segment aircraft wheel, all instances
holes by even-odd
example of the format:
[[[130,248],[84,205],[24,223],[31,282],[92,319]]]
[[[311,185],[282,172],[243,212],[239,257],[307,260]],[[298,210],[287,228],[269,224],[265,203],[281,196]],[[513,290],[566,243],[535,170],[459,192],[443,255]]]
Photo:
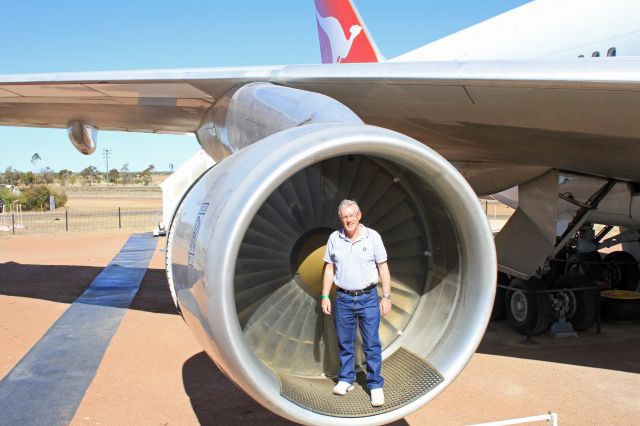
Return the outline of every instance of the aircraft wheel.
[[[565,274],[570,275],[577,275],[579,274],[588,276],[592,280],[597,280],[601,277],[602,266],[599,264],[589,262],[600,262],[601,260],[599,253],[594,251],[595,252],[583,253],[574,253],[569,258],[566,265]]]
[[[608,254],[604,257],[604,262],[608,263],[607,268],[610,268],[611,276],[611,286],[613,289],[628,290],[632,291],[636,290],[640,276],[640,271],[636,259],[629,253],[622,251],[616,251]]]
[[[516,278],[511,281],[510,288],[514,290],[507,291],[505,306],[508,318],[514,330],[521,334],[526,335],[528,330],[528,322],[531,321],[531,335],[538,335],[544,332],[550,324],[551,320],[551,309],[548,297],[544,294],[533,294],[529,293],[529,298],[527,298],[527,293],[533,291],[545,289],[544,283],[540,280],[536,278],[531,278],[526,281]]]
[[[602,292],[602,316],[605,318],[618,321],[640,321],[640,292],[624,290],[609,290]]]
[[[565,294],[570,306],[567,315],[567,319],[573,326],[574,330],[581,331],[589,329],[596,322],[597,298],[597,294],[595,290],[587,290],[585,291],[572,291],[560,292]],[[559,289],[567,288],[568,289],[593,286],[593,282],[588,276],[579,274],[571,274],[560,277],[555,283],[554,288]]]

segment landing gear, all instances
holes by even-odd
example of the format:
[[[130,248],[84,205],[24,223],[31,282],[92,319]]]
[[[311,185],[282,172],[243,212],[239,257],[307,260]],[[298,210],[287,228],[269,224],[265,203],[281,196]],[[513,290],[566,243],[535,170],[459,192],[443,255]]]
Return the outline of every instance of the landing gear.
[[[640,185],[592,176],[583,176],[552,170],[518,187],[518,208],[495,238],[500,270],[521,279],[513,280],[505,298],[505,309],[514,329],[521,333],[538,334],[544,331],[549,321],[556,320],[551,332],[561,335],[588,329],[600,318],[600,304],[607,304],[607,309],[624,311],[625,318],[634,303],[615,294],[600,298],[600,290],[613,289],[628,291],[640,291],[640,226],[640,212],[637,208],[640,197]],[[625,249],[604,256],[605,250],[620,245]],[[546,318],[551,310],[551,320]]]
[[[593,252],[580,253],[580,252],[572,254],[569,258],[566,265],[565,274],[574,275],[578,274],[587,276],[592,280],[598,280],[600,277],[602,269],[600,262],[602,261],[598,252],[592,251]]]
[[[597,295],[594,290],[584,290],[584,288],[593,287],[593,283],[589,277],[585,275],[574,274],[561,276],[555,283],[554,288],[561,291],[550,293],[551,303],[558,317],[562,316],[568,320],[572,325],[575,331],[583,331],[592,327],[596,321],[597,305]],[[582,289],[580,290],[572,291],[568,289]]]
[[[640,278],[640,269],[637,261],[631,253],[624,251],[615,251],[608,254],[602,259],[598,250],[609,248],[622,243],[632,243],[637,244],[640,240],[640,231],[633,229],[627,230],[604,240],[603,239],[614,226],[607,225],[596,235],[592,224],[588,223],[582,225],[576,234],[549,262],[551,269],[557,272],[561,265],[565,262],[564,274],[581,274],[586,275],[594,281],[607,283],[609,288],[633,291],[637,289]]]
[[[519,333],[525,335],[538,335],[544,332],[550,324],[552,319],[551,312],[551,307],[548,296],[544,293],[536,293],[536,291],[545,289],[544,283],[539,279],[533,277],[528,280],[523,280],[516,278],[511,281],[510,288],[506,295],[505,304],[507,316],[513,328]]]
[[[506,314],[514,330],[521,334],[533,336],[541,334],[546,331],[552,322],[570,322],[574,331],[583,331],[592,327],[596,323],[598,305],[597,294],[593,282],[588,276],[579,274],[571,274],[558,277],[556,274],[551,273],[541,279],[533,277],[528,280],[513,279],[507,292],[505,300]]]
[[[506,314],[512,326],[518,333],[530,336],[541,334],[553,323],[552,333],[569,334],[590,329],[596,322],[599,315],[599,291],[607,288],[631,292],[637,291],[640,278],[640,269],[634,256],[628,252],[618,251],[607,254],[603,259],[598,251],[626,241],[638,241],[640,234],[637,230],[626,231],[606,240],[601,240],[613,227],[605,227],[596,237],[592,224],[583,224],[575,237],[544,265],[539,268],[537,272],[546,271],[540,278],[532,278],[528,280],[516,279],[511,281],[510,289],[503,295],[498,287],[492,319],[499,319],[501,314],[498,300],[504,297]],[[624,298],[614,293],[602,299],[602,313],[605,318],[637,318],[640,314],[640,300],[625,294]],[[498,285],[506,279],[506,275],[498,277]]]
[[[610,287],[614,289],[634,291],[637,287],[640,279],[640,270],[634,257],[629,253],[621,251],[616,251],[608,254],[604,257],[605,268],[608,273]]]

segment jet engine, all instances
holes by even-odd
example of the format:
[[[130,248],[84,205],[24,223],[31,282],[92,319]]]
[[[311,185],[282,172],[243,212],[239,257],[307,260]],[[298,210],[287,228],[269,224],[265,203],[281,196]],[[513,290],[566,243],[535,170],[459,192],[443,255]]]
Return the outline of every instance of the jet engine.
[[[187,193],[174,215],[168,237],[167,266],[169,282],[183,318],[209,356],[228,377],[264,407],[298,423],[337,425],[385,424],[403,417],[430,401],[450,383],[469,361],[484,333],[493,305],[496,277],[496,262],[493,240],[485,215],[472,189],[451,164],[423,144],[393,131],[358,123],[349,112],[346,120],[292,120],[298,123],[250,143],[227,141],[223,147],[243,145],[203,174]],[[343,198],[356,199],[363,213],[362,222],[380,233],[387,249],[392,280],[392,311],[382,319],[380,329],[386,402],[383,407],[371,407],[364,380],[364,356],[357,356],[358,384],[357,388],[342,398],[331,393],[338,367],[337,347],[332,317],[325,317],[320,310],[321,281],[324,249],[329,234],[339,226],[337,206]],[[214,112],[208,127],[216,137],[235,134],[229,127],[222,132],[218,125],[233,116],[238,126],[255,128],[261,120],[268,126],[264,110],[244,101],[243,114],[253,115],[251,120],[239,119],[239,110],[230,111],[241,95],[234,93],[227,100],[224,111]],[[300,104],[277,102],[272,111],[285,104],[299,112]],[[249,97],[266,100],[251,89]]]

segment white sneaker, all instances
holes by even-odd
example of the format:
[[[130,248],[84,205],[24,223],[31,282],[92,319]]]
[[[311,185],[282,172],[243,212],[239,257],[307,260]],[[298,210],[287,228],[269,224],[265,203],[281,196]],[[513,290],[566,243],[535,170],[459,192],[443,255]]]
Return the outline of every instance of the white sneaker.
[[[353,385],[349,383],[341,381],[339,381],[333,389],[333,393],[337,395],[344,395],[348,392],[354,389]]]
[[[381,388],[377,388],[375,389],[371,389],[371,405],[374,407],[382,406],[385,402],[383,389]]]

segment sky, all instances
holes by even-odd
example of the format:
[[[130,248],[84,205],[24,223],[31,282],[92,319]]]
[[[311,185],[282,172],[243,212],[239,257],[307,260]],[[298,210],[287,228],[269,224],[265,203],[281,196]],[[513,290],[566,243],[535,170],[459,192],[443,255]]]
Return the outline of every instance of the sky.
[[[321,62],[313,0],[199,0],[186,0],[177,2],[111,0],[106,2],[32,0],[20,2],[0,0],[3,12],[0,32],[0,75],[120,70],[225,67],[259,65],[312,64]],[[165,135],[99,131],[96,154],[88,156],[81,155],[70,143],[64,129],[0,127],[0,173],[9,167],[23,171],[35,170],[30,160],[35,152],[42,158],[36,164],[37,170],[46,167],[79,171],[90,165],[104,171],[106,165],[101,151],[111,150],[109,168],[120,168],[127,163],[131,171],[141,170],[152,164],[159,170],[169,170],[170,163],[176,168],[200,148],[193,135]],[[391,58],[528,2],[528,0],[397,0],[352,0],[384,57]]]

